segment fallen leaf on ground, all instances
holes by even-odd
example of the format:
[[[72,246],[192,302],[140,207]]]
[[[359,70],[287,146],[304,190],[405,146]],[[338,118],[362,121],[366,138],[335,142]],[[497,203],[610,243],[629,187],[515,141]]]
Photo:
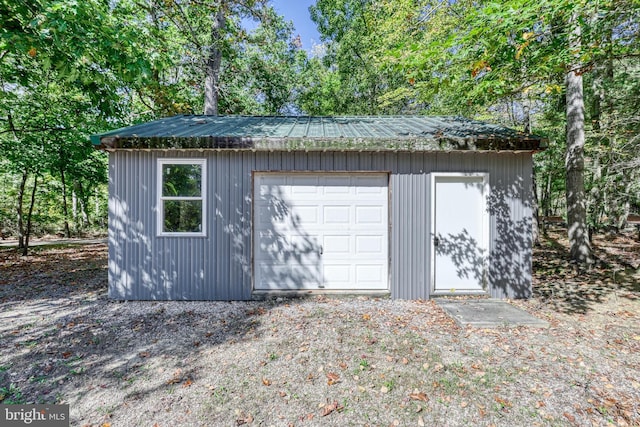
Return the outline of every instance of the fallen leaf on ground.
[[[425,401],[423,402],[428,402],[429,400],[428,396],[424,393],[423,392],[420,392],[416,393],[412,393],[409,395],[410,399],[414,400]]]
[[[480,405],[478,405],[478,413],[481,419],[485,417],[487,413],[485,407]]]
[[[240,419],[236,419],[236,425],[241,426],[239,425],[249,424],[253,422],[253,417],[251,414],[244,416],[243,414]]]
[[[495,399],[495,401],[501,405],[503,410],[507,411],[508,409],[509,408],[513,406],[513,404],[507,400],[496,396]]]
[[[262,381],[263,385],[268,386],[272,385],[271,384],[271,381],[269,379],[265,378],[263,378]]]
[[[324,405],[323,406],[323,410],[321,415],[324,417],[334,412],[335,411],[340,411],[344,408],[336,401],[332,402],[334,403],[328,403]]]
[[[174,373],[172,378],[165,383],[169,385],[176,384],[182,381],[182,371],[181,369],[177,369]]]
[[[337,383],[338,381],[339,383],[339,375],[331,372],[326,375],[328,380],[327,383],[328,385],[332,385]]]

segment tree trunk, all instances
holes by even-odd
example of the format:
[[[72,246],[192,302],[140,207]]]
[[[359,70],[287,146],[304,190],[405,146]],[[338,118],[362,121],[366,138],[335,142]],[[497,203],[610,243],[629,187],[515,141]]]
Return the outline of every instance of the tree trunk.
[[[76,193],[74,189],[72,189],[71,198],[72,196],[72,218],[75,224],[78,222],[78,198]]]
[[[85,192],[84,188],[81,181],[76,181],[74,185],[74,189],[73,193],[76,198],[76,202],[79,207],[79,215],[76,211],[76,215],[74,218],[77,224],[81,224],[81,228],[85,228],[90,225],[89,216],[87,211],[87,207],[89,203],[89,196]],[[80,220],[78,222],[78,216]],[[78,207],[76,205],[76,210]]]
[[[530,104],[528,99],[525,99],[522,105],[523,109],[523,132],[526,133],[531,133],[531,123]]]
[[[18,248],[23,248],[25,243],[24,240],[24,233],[23,210],[23,203],[24,193],[28,176],[28,170],[24,169],[22,173],[20,184],[18,190],[18,194],[16,208],[18,232]],[[11,113],[9,113],[7,118],[9,127],[13,134],[15,140],[18,141],[18,137],[14,122]]]
[[[99,218],[100,214],[100,205],[99,192],[98,187],[95,187],[94,192],[95,203],[94,205],[95,213],[95,217],[98,218]]]
[[[18,233],[18,248],[23,248],[25,245],[25,241],[24,237],[25,233],[24,225],[23,204],[24,195],[26,184],[28,177],[28,171],[23,171],[18,191],[17,203],[16,208],[17,217]]]
[[[566,195],[568,236],[570,244],[570,253],[572,260],[581,265],[588,265],[593,262],[586,217],[586,198],[584,186],[584,151],[585,135],[583,87],[583,81],[579,62],[576,60],[574,64],[570,64],[566,77],[566,110],[567,122],[566,135],[567,143],[565,160],[566,174]],[[581,31],[577,16],[573,15],[571,21],[572,31],[570,39],[570,47],[572,51],[579,52],[581,40]]]
[[[539,208],[538,189],[537,180],[535,174],[536,173],[532,173],[532,211],[533,215],[532,228],[532,236],[533,244],[537,247],[540,243],[540,227]]]
[[[211,30],[211,39],[210,50],[206,62],[205,98],[204,107],[204,115],[218,115],[218,106],[220,91],[220,72],[222,57],[223,27],[224,28],[226,19],[223,8],[223,2],[220,2],[216,13],[213,19]]]
[[[66,185],[65,179],[64,168],[61,167],[60,170],[62,186],[63,207],[64,223],[65,238],[70,238],[70,230],[68,218],[68,209]]]
[[[33,210],[35,203],[35,197],[37,188],[37,184],[38,176],[34,174],[34,181],[32,189],[30,203],[28,212],[27,217],[27,223],[25,237],[25,243],[22,249],[22,256],[27,256],[32,225],[32,216]]]

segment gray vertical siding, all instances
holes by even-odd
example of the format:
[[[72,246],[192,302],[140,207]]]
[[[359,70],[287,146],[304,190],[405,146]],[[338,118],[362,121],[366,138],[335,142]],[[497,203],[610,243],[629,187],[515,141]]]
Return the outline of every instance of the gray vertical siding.
[[[531,291],[532,158],[530,153],[443,152],[429,153],[189,151],[123,151],[110,152],[109,171],[109,296],[114,299],[173,300],[243,300],[252,298],[252,171],[298,170],[323,171],[390,171],[390,229],[389,240],[391,297],[399,299],[430,298],[430,172],[488,172],[490,176],[490,263],[488,278],[490,296],[499,298],[528,297]],[[158,237],[156,227],[157,197],[157,158],[207,158],[207,228],[205,237]]]

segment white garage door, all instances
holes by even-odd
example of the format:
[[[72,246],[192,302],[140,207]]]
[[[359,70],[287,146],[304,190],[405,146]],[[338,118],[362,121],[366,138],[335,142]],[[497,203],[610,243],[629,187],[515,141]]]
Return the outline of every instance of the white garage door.
[[[388,178],[387,174],[343,173],[314,174],[300,173],[255,173],[254,181],[254,289],[259,290],[290,290],[307,289],[352,290],[360,291],[388,289]]]

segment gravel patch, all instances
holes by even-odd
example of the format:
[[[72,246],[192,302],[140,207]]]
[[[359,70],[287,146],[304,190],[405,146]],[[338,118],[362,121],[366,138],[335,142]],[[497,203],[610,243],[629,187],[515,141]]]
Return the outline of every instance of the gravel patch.
[[[640,295],[633,287],[612,284],[583,310],[573,311],[548,292],[514,304],[548,322],[550,328],[504,327],[485,329],[459,327],[432,301],[398,301],[370,298],[335,298],[281,299],[258,302],[116,302],[106,299],[106,249],[103,244],[76,248],[41,249],[26,259],[4,253],[0,260],[0,403],[69,403],[72,426],[288,426],[555,425],[640,425]],[[637,283],[637,276],[629,276],[630,283]]]

